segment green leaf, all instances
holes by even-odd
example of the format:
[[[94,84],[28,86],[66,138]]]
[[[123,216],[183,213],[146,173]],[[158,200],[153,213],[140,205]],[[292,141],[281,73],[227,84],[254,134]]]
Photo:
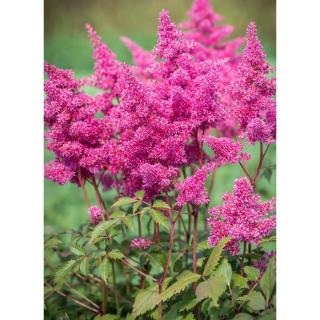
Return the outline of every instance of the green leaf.
[[[216,271],[213,273],[217,276],[222,276],[225,280],[226,284],[230,287],[232,275],[232,270],[231,266],[227,260],[228,259],[223,259],[222,263],[220,265]]]
[[[248,296],[248,305],[252,310],[257,311],[264,310],[265,308],[265,300],[261,292],[256,291],[252,291]]]
[[[126,216],[124,219],[123,217],[123,221],[128,228],[133,232],[134,231],[134,227],[133,223],[132,218],[131,216]]]
[[[209,249],[210,249],[210,247],[207,240],[205,240],[200,242],[199,242],[197,246],[197,252],[203,251]]]
[[[163,213],[154,209],[151,209],[151,214],[154,221],[160,225],[161,225],[167,229],[169,229],[169,224],[168,220],[164,215]]]
[[[76,255],[81,256],[85,254],[85,249],[76,244],[74,244],[71,248],[70,250],[72,250],[70,251]]]
[[[55,284],[62,283],[65,281],[65,277],[71,273],[72,269],[76,262],[76,260],[69,260],[69,261],[57,270],[55,274]]]
[[[56,238],[52,238],[48,240],[45,243],[44,247],[46,248],[50,248],[55,247],[62,243],[62,241]]]
[[[142,315],[143,314],[153,309],[157,306],[159,298],[158,288],[156,287],[152,287],[154,288],[151,288],[139,291],[135,299],[135,301],[133,305],[133,311],[136,316]]]
[[[144,207],[141,211],[140,216],[141,218],[152,209],[149,207]]]
[[[125,257],[123,253],[119,250],[118,249],[114,249],[108,253],[108,257],[110,257],[112,259],[117,260],[121,259]]]
[[[141,203],[142,202],[138,201],[134,203],[133,206],[133,213],[136,213],[141,205]]]
[[[120,317],[116,315],[110,314],[107,314],[103,315],[99,315],[94,318],[94,320],[120,320]]]
[[[89,272],[89,269],[88,258],[86,257],[81,261],[80,266],[80,271],[83,275],[87,276]]]
[[[231,239],[228,237],[221,239],[219,243],[214,247],[206,264],[204,270],[203,274],[204,276],[208,276],[212,273],[219,262],[223,250],[225,246]]]
[[[275,261],[275,257],[272,257],[269,262],[266,270],[264,274],[259,281],[260,287],[266,299],[266,306],[268,306],[273,290],[275,286],[276,276],[275,271],[276,265]]]
[[[267,310],[260,315],[257,319],[258,320],[276,320],[276,313],[274,309],[269,309]]]
[[[192,283],[197,281],[200,277],[200,275],[187,270],[182,273],[177,277],[177,281],[172,285],[168,287],[165,291],[162,292],[160,296],[159,301],[165,301],[169,299],[176,294],[180,293],[182,291],[189,285]]]
[[[104,235],[110,229],[116,224],[119,222],[119,219],[112,219],[110,220],[101,222],[101,223],[96,226],[92,232],[90,242],[89,240],[88,245],[92,245],[98,238]]]
[[[233,273],[232,276],[232,285],[233,287],[237,287],[241,289],[245,289],[248,288],[247,279],[240,275],[241,274]]]
[[[107,257],[105,257],[102,261],[98,268],[99,273],[101,277],[105,282],[107,285],[108,281],[108,278],[111,272],[111,268],[110,263]]]
[[[199,284],[196,290],[196,297],[201,300],[207,298],[211,298],[214,306],[218,307],[218,301],[220,297],[224,292],[226,288],[226,282],[224,277],[222,276],[217,276],[213,275],[209,279],[204,281]]]
[[[133,203],[137,201],[136,199],[133,199],[129,197],[123,197],[119,199],[112,205],[112,208],[128,205]]]
[[[112,212],[112,217],[115,218],[124,218],[126,216],[125,212],[122,211],[118,209]]]
[[[141,202],[143,199],[145,194],[144,190],[140,190],[136,192],[135,193],[136,198],[140,200]]]
[[[236,315],[232,320],[254,320],[254,317],[249,314],[245,313],[240,313]]]
[[[256,281],[259,277],[260,273],[260,270],[256,268],[249,266],[245,266],[244,268],[244,272],[246,273],[248,280],[252,281]]]
[[[156,209],[168,209],[169,211],[170,207],[165,201],[161,200],[155,200],[155,202],[154,202],[152,207]]]
[[[183,301],[179,308],[180,313],[181,312],[184,311],[188,311],[195,307],[202,299],[195,298],[191,297],[190,297],[185,301]]]
[[[194,315],[191,313],[189,313],[186,317],[182,316],[179,318],[182,320],[195,320]]]

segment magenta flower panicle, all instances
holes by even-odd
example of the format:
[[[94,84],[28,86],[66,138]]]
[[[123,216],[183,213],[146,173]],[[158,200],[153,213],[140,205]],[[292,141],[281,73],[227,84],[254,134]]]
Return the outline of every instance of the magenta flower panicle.
[[[275,229],[276,223],[276,219],[275,215],[270,215],[275,209],[275,200],[273,199],[268,201],[262,202],[259,195],[255,194],[252,186],[247,178],[243,177],[235,180],[233,191],[232,193],[225,193],[223,197],[224,205],[209,209],[210,218],[209,216],[210,235],[208,241],[211,246],[215,246],[221,239],[228,236],[232,239],[227,246],[228,250],[233,254],[237,254],[240,249],[240,242],[244,241],[248,243],[253,243],[258,244],[261,239],[269,235]]]
[[[232,139],[223,137],[218,138],[211,136],[207,136],[204,140],[214,152],[214,160],[221,165],[230,164],[235,164],[242,160],[249,160],[250,155],[242,152],[243,147],[240,141],[234,142]]]
[[[253,144],[257,142],[266,143],[274,143],[276,134],[276,104],[274,98],[276,91],[275,78],[269,78],[269,73],[274,69],[266,62],[266,55],[258,38],[255,23],[251,22],[248,26],[247,31],[247,40],[245,49],[243,53],[238,67],[237,74],[231,85],[231,94],[235,103],[235,114],[240,124],[240,126],[249,143]]]
[[[188,203],[198,206],[209,203],[209,198],[207,194],[205,185],[207,177],[217,166],[213,163],[209,163],[196,171],[194,175],[188,177],[182,182],[177,184],[176,187],[179,192],[176,203],[177,207],[181,207]]]

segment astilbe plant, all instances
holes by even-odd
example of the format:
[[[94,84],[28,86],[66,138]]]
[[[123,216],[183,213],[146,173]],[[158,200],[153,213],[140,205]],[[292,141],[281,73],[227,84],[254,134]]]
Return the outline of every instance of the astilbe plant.
[[[257,185],[265,167],[264,161],[270,146],[276,139],[275,80],[268,75],[274,70],[268,64],[254,23],[249,24],[245,41],[241,38],[224,41],[234,31],[232,26],[217,24],[222,17],[214,11],[207,0],[195,0],[189,15],[189,20],[180,24],[182,30],[177,29],[166,10],[160,13],[157,44],[150,53],[125,36],[122,40],[132,53],[135,66],[130,66],[120,62],[91,26],[86,26],[93,48],[94,74],[86,78],[76,79],[72,71],[60,69],[46,62],[45,103],[46,147],[56,156],[53,161],[45,165],[45,178],[59,184],[74,183],[81,188],[87,205],[88,223],[76,231],[71,231],[71,244],[65,249],[59,236],[48,235],[46,241],[46,316],[55,320],[61,309],[73,318],[94,319],[220,319],[261,318],[274,314],[275,304],[273,297],[275,282],[275,269],[274,254],[265,253],[265,245],[274,241],[275,219],[275,199],[263,201],[257,193]],[[237,166],[243,170],[245,176],[235,180],[233,192],[224,194],[222,205],[209,206],[217,171],[226,166]],[[259,145],[259,159],[253,175],[246,164],[252,156],[245,151],[248,144]],[[90,97],[83,88],[88,85],[99,89],[103,92]],[[111,190],[116,190],[116,196],[111,200],[104,195]],[[93,189],[95,200],[89,196],[88,187]],[[244,41],[246,47],[240,53],[239,48]],[[209,189],[205,183],[210,176]],[[199,217],[203,224],[203,228],[198,224]]]

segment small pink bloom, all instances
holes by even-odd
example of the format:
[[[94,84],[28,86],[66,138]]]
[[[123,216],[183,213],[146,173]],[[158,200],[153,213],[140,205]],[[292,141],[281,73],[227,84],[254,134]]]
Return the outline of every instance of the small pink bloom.
[[[135,248],[142,249],[146,249],[151,246],[152,242],[148,239],[140,237],[131,240],[130,247]]]

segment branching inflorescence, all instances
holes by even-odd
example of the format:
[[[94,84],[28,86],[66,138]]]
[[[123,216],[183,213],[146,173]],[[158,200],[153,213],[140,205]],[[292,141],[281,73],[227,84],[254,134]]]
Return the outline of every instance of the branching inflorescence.
[[[149,53],[127,37],[121,38],[132,54],[135,65],[131,66],[117,61],[115,54],[104,44],[91,25],[86,26],[93,47],[94,71],[92,76],[78,80],[74,78],[72,71],[60,69],[45,62],[45,72],[49,78],[45,81],[45,119],[47,148],[54,153],[56,159],[45,165],[45,177],[59,184],[71,182],[81,186],[86,196],[86,183],[92,184],[97,195],[97,206],[92,206],[87,196],[90,223],[95,225],[108,218],[110,209],[104,203],[99,188],[100,182],[105,191],[115,187],[119,196],[133,197],[138,191],[143,190],[147,203],[160,199],[167,204],[164,209],[152,214],[161,215],[172,228],[169,252],[172,253],[175,223],[181,219],[182,209],[187,207],[189,220],[185,227],[187,243],[190,238],[192,216],[197,220],[199,208],[207,208],[211,196],[206,189],[206,178],[225,165],[241,165],[248,177],[249,174],[242,162],[250,160],[250,155],[244,152],[244,143],[254,144],[259,143],[263,152],[263,144],[268,146],[275,142],[276,131],[275,79],[268,76],[273,70],[266,60],[254,23],[248,24],[246,40],[239,38],[228,41],[223,40],[233,32],[233,26],[216,24],[223,18],[212,10],[208,0],[195,0],[187,21],[180,24],[181,30],[176,27],[165,10],[160,13],[157,45]],[[234,255],[239,253],[241,243],[256,244],[275,229],[274,200],[263,202],[255,192],[256,183],[266,151],[265,149],[255,178],[242,178],[235,180],[233,192],[224,194],[222,206],[215,206],[209,210],[209,245],[214,246],[225,237],[231,238],[226,248]],[[146,250],[153,242],[140,235],[127,247]],[[103,92],[91,97],[82,90],[86,84],[100,89]],[[159,241],[159,217],[154,226],[154,242]],[[244,52],[239,53],[239,48],[245,42]],[[160,283],[161,287],[167,271],[168,265]],[[196,220],[195,225],[194,240],[197,234]],[[101,112],[103,117],[96,117]],[[213,155],[208,154],[208,147]]]

